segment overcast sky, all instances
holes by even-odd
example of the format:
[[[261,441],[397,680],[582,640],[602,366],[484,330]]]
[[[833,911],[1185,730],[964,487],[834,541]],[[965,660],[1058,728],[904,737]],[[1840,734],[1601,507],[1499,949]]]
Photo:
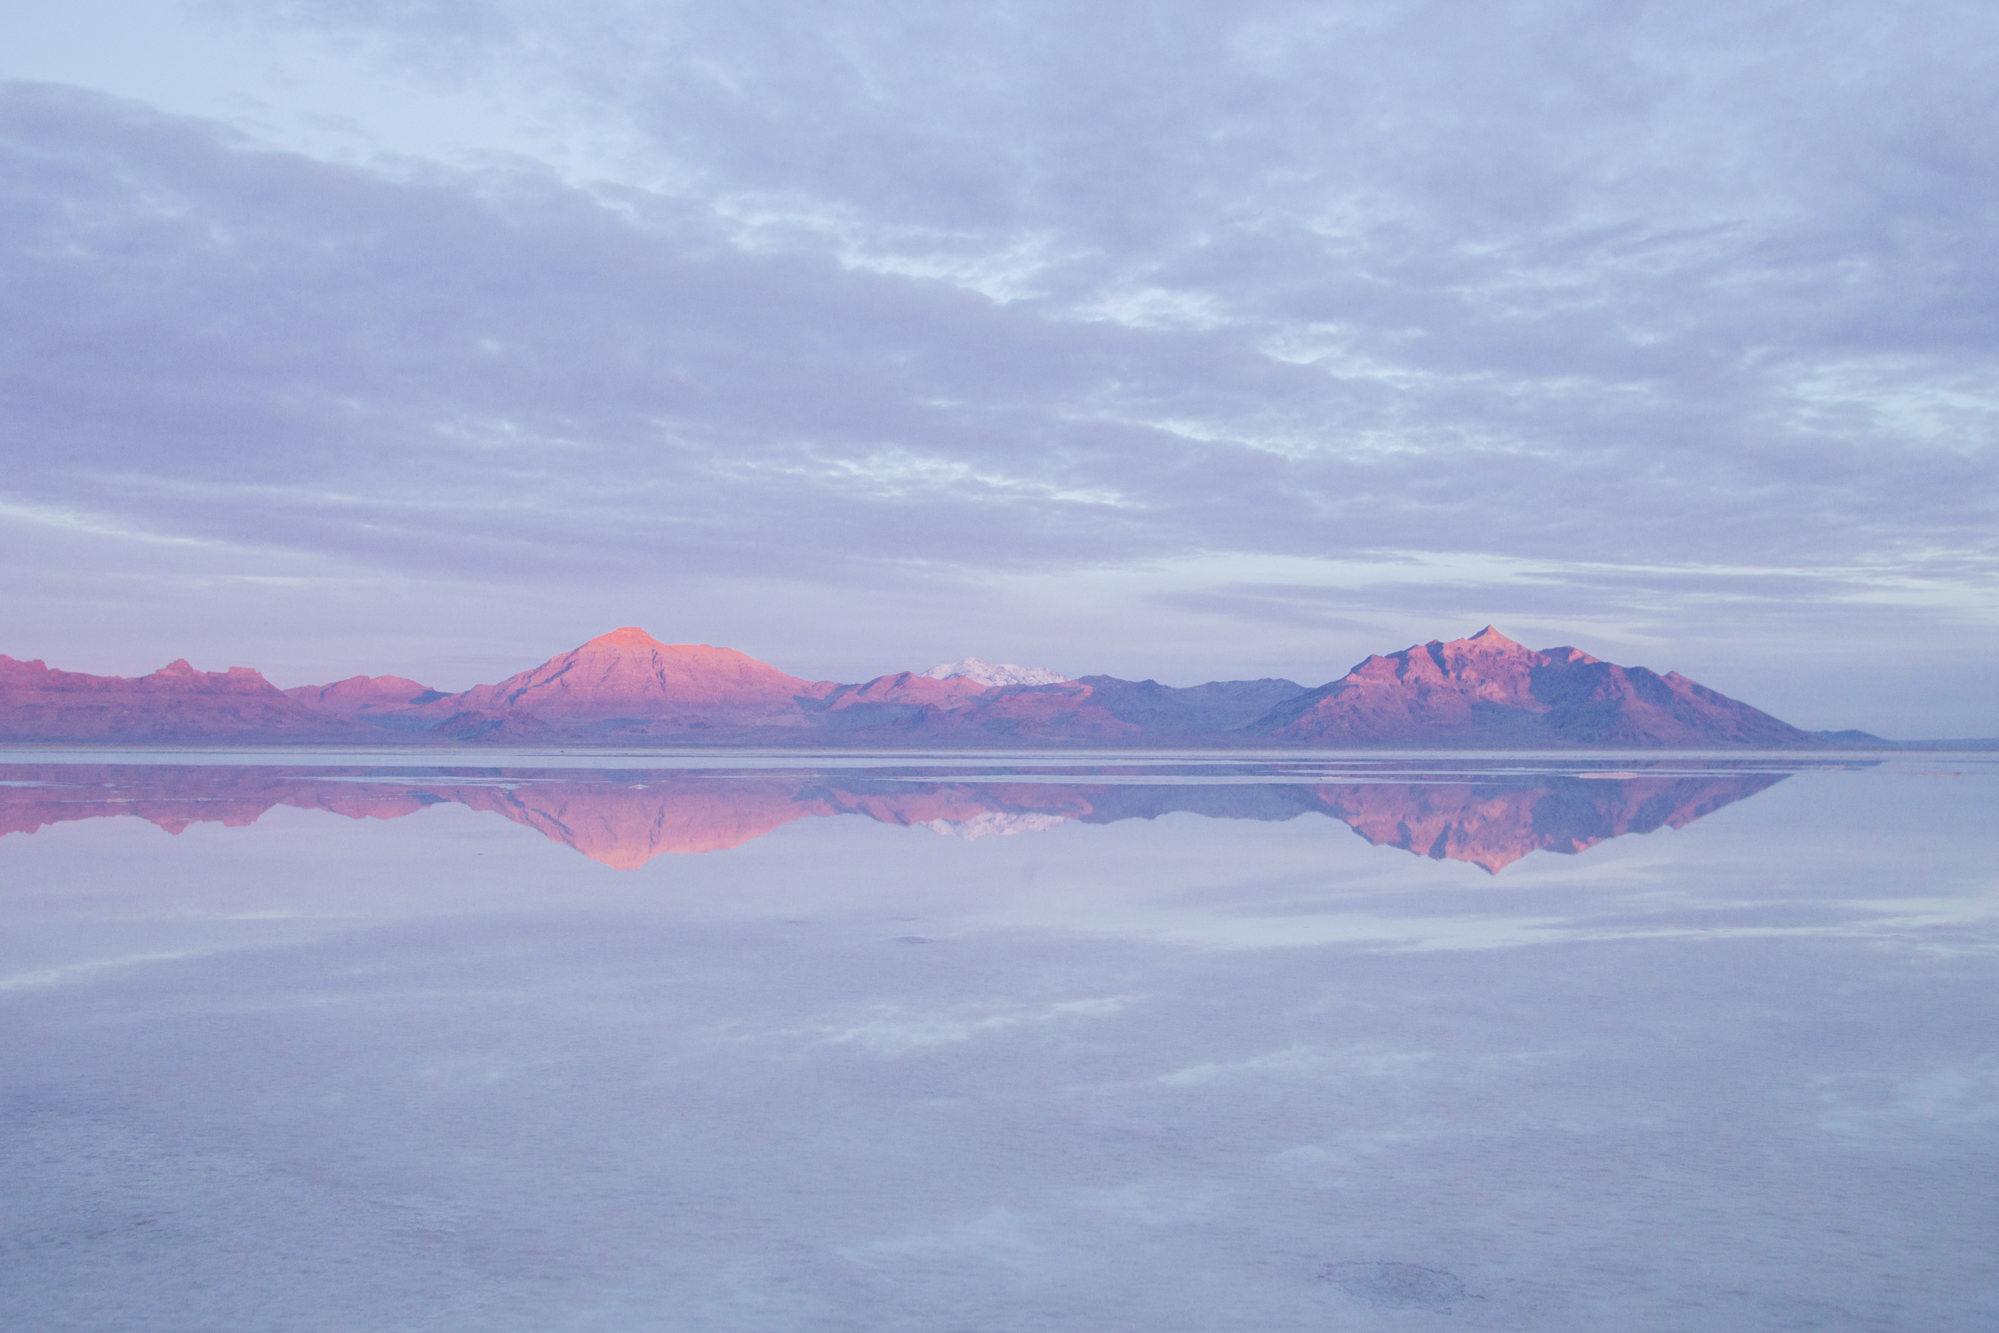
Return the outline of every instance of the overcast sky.
[[[0,9],[0,630],[0,651],[82,671],[257,665],[281,685],[390,671],[450,689],[500,677],[618,625],[740,648],[801,676],[850,680],[966,656],[1174,682],[1277,674],[1318,685],[1368,653],[1481,628],[1687,674],[1801,724],[1914,736],[1999,734],[1999,6],[1974,3],[1644,4],[706,3],[71,1]]]

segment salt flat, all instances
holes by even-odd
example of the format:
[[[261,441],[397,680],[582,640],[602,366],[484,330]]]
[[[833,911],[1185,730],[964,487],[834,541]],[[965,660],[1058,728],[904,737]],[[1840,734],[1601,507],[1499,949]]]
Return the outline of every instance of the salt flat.
[[[1999,1325],[1999,986],[1999,763],[1973,754],[1835,760],[1479,758],[1207,764],[1131,756],[1047,765],[856,757],[648,768],[642,759],[415,772],[360,759],[319,775],[202,756],[205,779],[104,773],[104,756],[46,755],[0,768],[8,810],[43,812],[0,839],[0,1324],[27,1329],[1863,1329],[1980,1330]]]

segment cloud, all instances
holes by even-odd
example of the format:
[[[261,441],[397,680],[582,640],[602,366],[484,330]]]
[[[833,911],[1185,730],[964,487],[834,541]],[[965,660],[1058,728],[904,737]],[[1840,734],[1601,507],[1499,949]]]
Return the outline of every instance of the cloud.
[[[457,155],[331,160],[269,118],[243,129],[66,87],[14,83],[0,100],[4,429],[15,446],[0,501],[120,531],[222,544],[253,566],[302,560],[413,580],[642,586],[644,570],[942,597],[998,576],[1058,579],[1186,559],[1484,562],[1509,574],[1486,604],[1538,619],[1652,616],[1739,601],[1791,608],[1821,637],[1851,630],[1869,597],[1919,612],[1931,634],[1989,636],[1994,623],[1995,211],[1993,16],[1977,5],[1696,7],[1666,18],[1614,5],[1003,5],[925,12],[857,2],[815,6],[461,4],[210,7],[210,20],[466,105],[509,104],[505,125]],[[1244,595],[1249,573],[1167,591],[1153,609],[1256,626],[1309,605],[1311,592]],[[1396,596],[1456,605],[1450,578]],[[304,108],[368,121],[362,103]]]

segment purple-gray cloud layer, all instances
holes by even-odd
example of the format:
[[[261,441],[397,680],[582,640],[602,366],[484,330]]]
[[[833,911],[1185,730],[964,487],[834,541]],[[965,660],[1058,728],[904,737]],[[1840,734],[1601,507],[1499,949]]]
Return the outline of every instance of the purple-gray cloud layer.
[[[1799,722],[1999,731],[1981,666],[1999,646],[1994,448],[1999,352],[1999,17],[1984,5],[1431,5],[561,6],[370,3],[217,14],[450,96],[497,90],[611,164],[589,171],[523,154],[340,161],[252,131],[75,86],[18,80],[0,95],[0,509],[17,606],[3,650],[85,667],[107,659],[78,605],[201,606],[202,644],[249,661],[277,579],[295,615],[351,640],[373,606],[391,608],[406,658],[338,664],[413,671],[446,656],[407,648],[460,605],[516,606],[504,654],[642,618],[662,637],[727,639],[807,674],[846,674],[886,652],[1050,656],[1067,669],[1328,678],[1362,652],[1495,619],[1746,690],[1838,664]],[[1914,647],[1959,664],[1922,711],[1837,716],[1837,690],[1870,690]],[[179,654],[173,613],[120,612],[152,656]],[[1048,608],[1094,577],[1103,614]]]

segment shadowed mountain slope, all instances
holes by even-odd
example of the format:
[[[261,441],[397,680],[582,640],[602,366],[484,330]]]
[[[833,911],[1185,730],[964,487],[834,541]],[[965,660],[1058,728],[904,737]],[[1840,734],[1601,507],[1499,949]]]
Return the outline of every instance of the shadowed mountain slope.
[[[856,686],[839,686],[826,697],[820,721],[847,744],[917,744],[980,747],[1029,744],[1110,744],[1137,742],[1142,728],[1118,718],[1094,699],[1090,686],[1074,682],[1036,686],[985,686],[964,676],[941,680],[905,672]]]
[[[1138,727],[1148,741],[1161,742],[1175,738],[1206,739],[1243,727],[1307,692],[1307,688],[1289,680],[1269,678],[1246,681],[1211,682],[1191,687],[1169,687],[1152,680],[1135,682],[1100,675],[1083,677],[1078,682],[1091,688],[1093,701],[1103,706],[1115,718]]]

